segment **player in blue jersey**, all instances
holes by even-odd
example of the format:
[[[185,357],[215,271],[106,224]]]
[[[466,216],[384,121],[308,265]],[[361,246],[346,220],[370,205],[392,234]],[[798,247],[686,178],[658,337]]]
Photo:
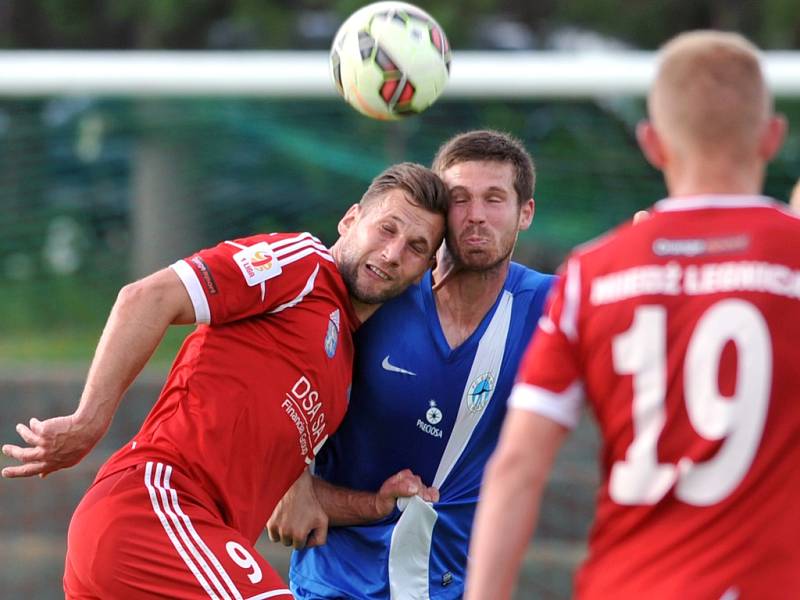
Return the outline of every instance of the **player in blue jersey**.
[[[510,261],[519,231],[529,228],[534,214],[532,159],[517,140],[496,131],[474,131],[456,136],[441,147],[432,165],[451,191],[447,239],[438,255],[436,268],[400,297],[386,304],[358,331],[355,373],[349,410],[340,429],[316,460],[315,477],[302,477],[274,513],[268,526],[270,537],[288,544],[316,546],[293,553],[290,575],[293,593],[300,599],[347,598],[407,600],[461,598],[471,526],[485,465],[496,444],[519,361],[537,322],[553,278]],[[315,519],[315,495],[330,524],[324,546],[325,518]],[[415,494],[396,503],[394,497]]]

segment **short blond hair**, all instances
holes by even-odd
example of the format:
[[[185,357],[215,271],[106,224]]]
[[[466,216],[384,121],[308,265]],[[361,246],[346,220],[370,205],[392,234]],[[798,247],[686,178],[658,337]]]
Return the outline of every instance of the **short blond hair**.
[[[745,155],[753,150],[759,139],[759,135],[772,112],[772,100],[763,77],[757,48],[740,34],[714,31],[695,31],[678,35],[662,47],[658,71],[648,99],[650,117],[656,128],[678,151],[682,150],[739,153]]]

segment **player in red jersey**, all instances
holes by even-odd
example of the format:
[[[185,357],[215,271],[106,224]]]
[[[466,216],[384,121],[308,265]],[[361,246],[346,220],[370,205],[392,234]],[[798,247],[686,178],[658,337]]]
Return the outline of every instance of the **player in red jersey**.
[[[64,585],[67,598],[290,598],[288,587],[253,547],[274,507],[344,417],[351,382],[353,354],[352,332],[386,300],[400,293],[429,267],[443,235],[448,192],[436,175],[420,165],[404,163],[386,170],[374,180],[359,204],[352,206],[339,223],[340,238],[329,250],[310,234],[268,234],[220,243],[122,289],[113,308],[95,355],[78,409],[74,414],[16,427],[28,447],[5,445],[2,452],[24,463],[2,470],[6,478],[44,474],[77,463],[104,434],[125,390],[142,368],[171,323],[200,323],[183,344],[159,398],[137,435],[107,461],[75,512],[69,529]],[[398,496],[412,479],[397,479]]]
[[[650,217],[576,250],[568,260],[520,369],[498,450],[488,467],[474,531],[466,598],[473,600],[509,598],[525,547],[535,526],[543,486],[560,442],[576,423],[584,398],[597,418],[602,438],[602,481],[588,555],[576,578],[576,597],[587,600],[695,600],[767,600],[800,596],[800,468],[800,410],[797,391],[797,341],[800,337],[800,220],[781,203],[759,196],[767,163],[780,147],[787,124],[774,114],[754,47],[738,34],[692,31],[666,44],[648,102],[650,121],[640,124],[637,137],[648,160],[663,172],[670,197],[653,206]]]

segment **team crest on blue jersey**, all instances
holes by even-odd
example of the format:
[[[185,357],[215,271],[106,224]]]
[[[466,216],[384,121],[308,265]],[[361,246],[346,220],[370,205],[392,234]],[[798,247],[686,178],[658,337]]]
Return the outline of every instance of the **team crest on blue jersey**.
[[[473,380],[467,393],[467,406],[471,412],[480,412],[486,407],[491,397],[494,387],[494,378],[490,372],[486,372]]]
[[[333,358],[336,352],[338,344],[340,321],[340,312],[338,308],[330,314],[327,331],[324,342],[324,345],[326,353],[329,358]]]

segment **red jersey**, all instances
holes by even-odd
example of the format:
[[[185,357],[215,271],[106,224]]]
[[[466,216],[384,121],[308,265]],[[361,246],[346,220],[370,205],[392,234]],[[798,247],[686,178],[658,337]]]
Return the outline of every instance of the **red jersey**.
[[[602,484],[587,559],[576,578],[576,596],[585,599],[771,599],[795,597],[800,593],[800,409],[798,393],[800,322],[800,219],[764,197],[706,196],[665,200],[656,204],[650,218],[636,225],[628,225],[572,254],[524,360],[509,404],[540,413],[569,427],[575,424],[583,397],[589,400],[602,436]]]
[[[352,376],[353,352],[352,334],[358,324],[346,287],[328,250],[314,237],[307,233],[259,235],[222,244],[195,254],[173,265],[192,299],[199,327],[185,339],[158,400],[135,438],[108,460],[98,475],[98,479],[135,464],[158,460],[172,465],[197,483],[226,524],[255,542],[278,501],[340,423],[346,410]]]

